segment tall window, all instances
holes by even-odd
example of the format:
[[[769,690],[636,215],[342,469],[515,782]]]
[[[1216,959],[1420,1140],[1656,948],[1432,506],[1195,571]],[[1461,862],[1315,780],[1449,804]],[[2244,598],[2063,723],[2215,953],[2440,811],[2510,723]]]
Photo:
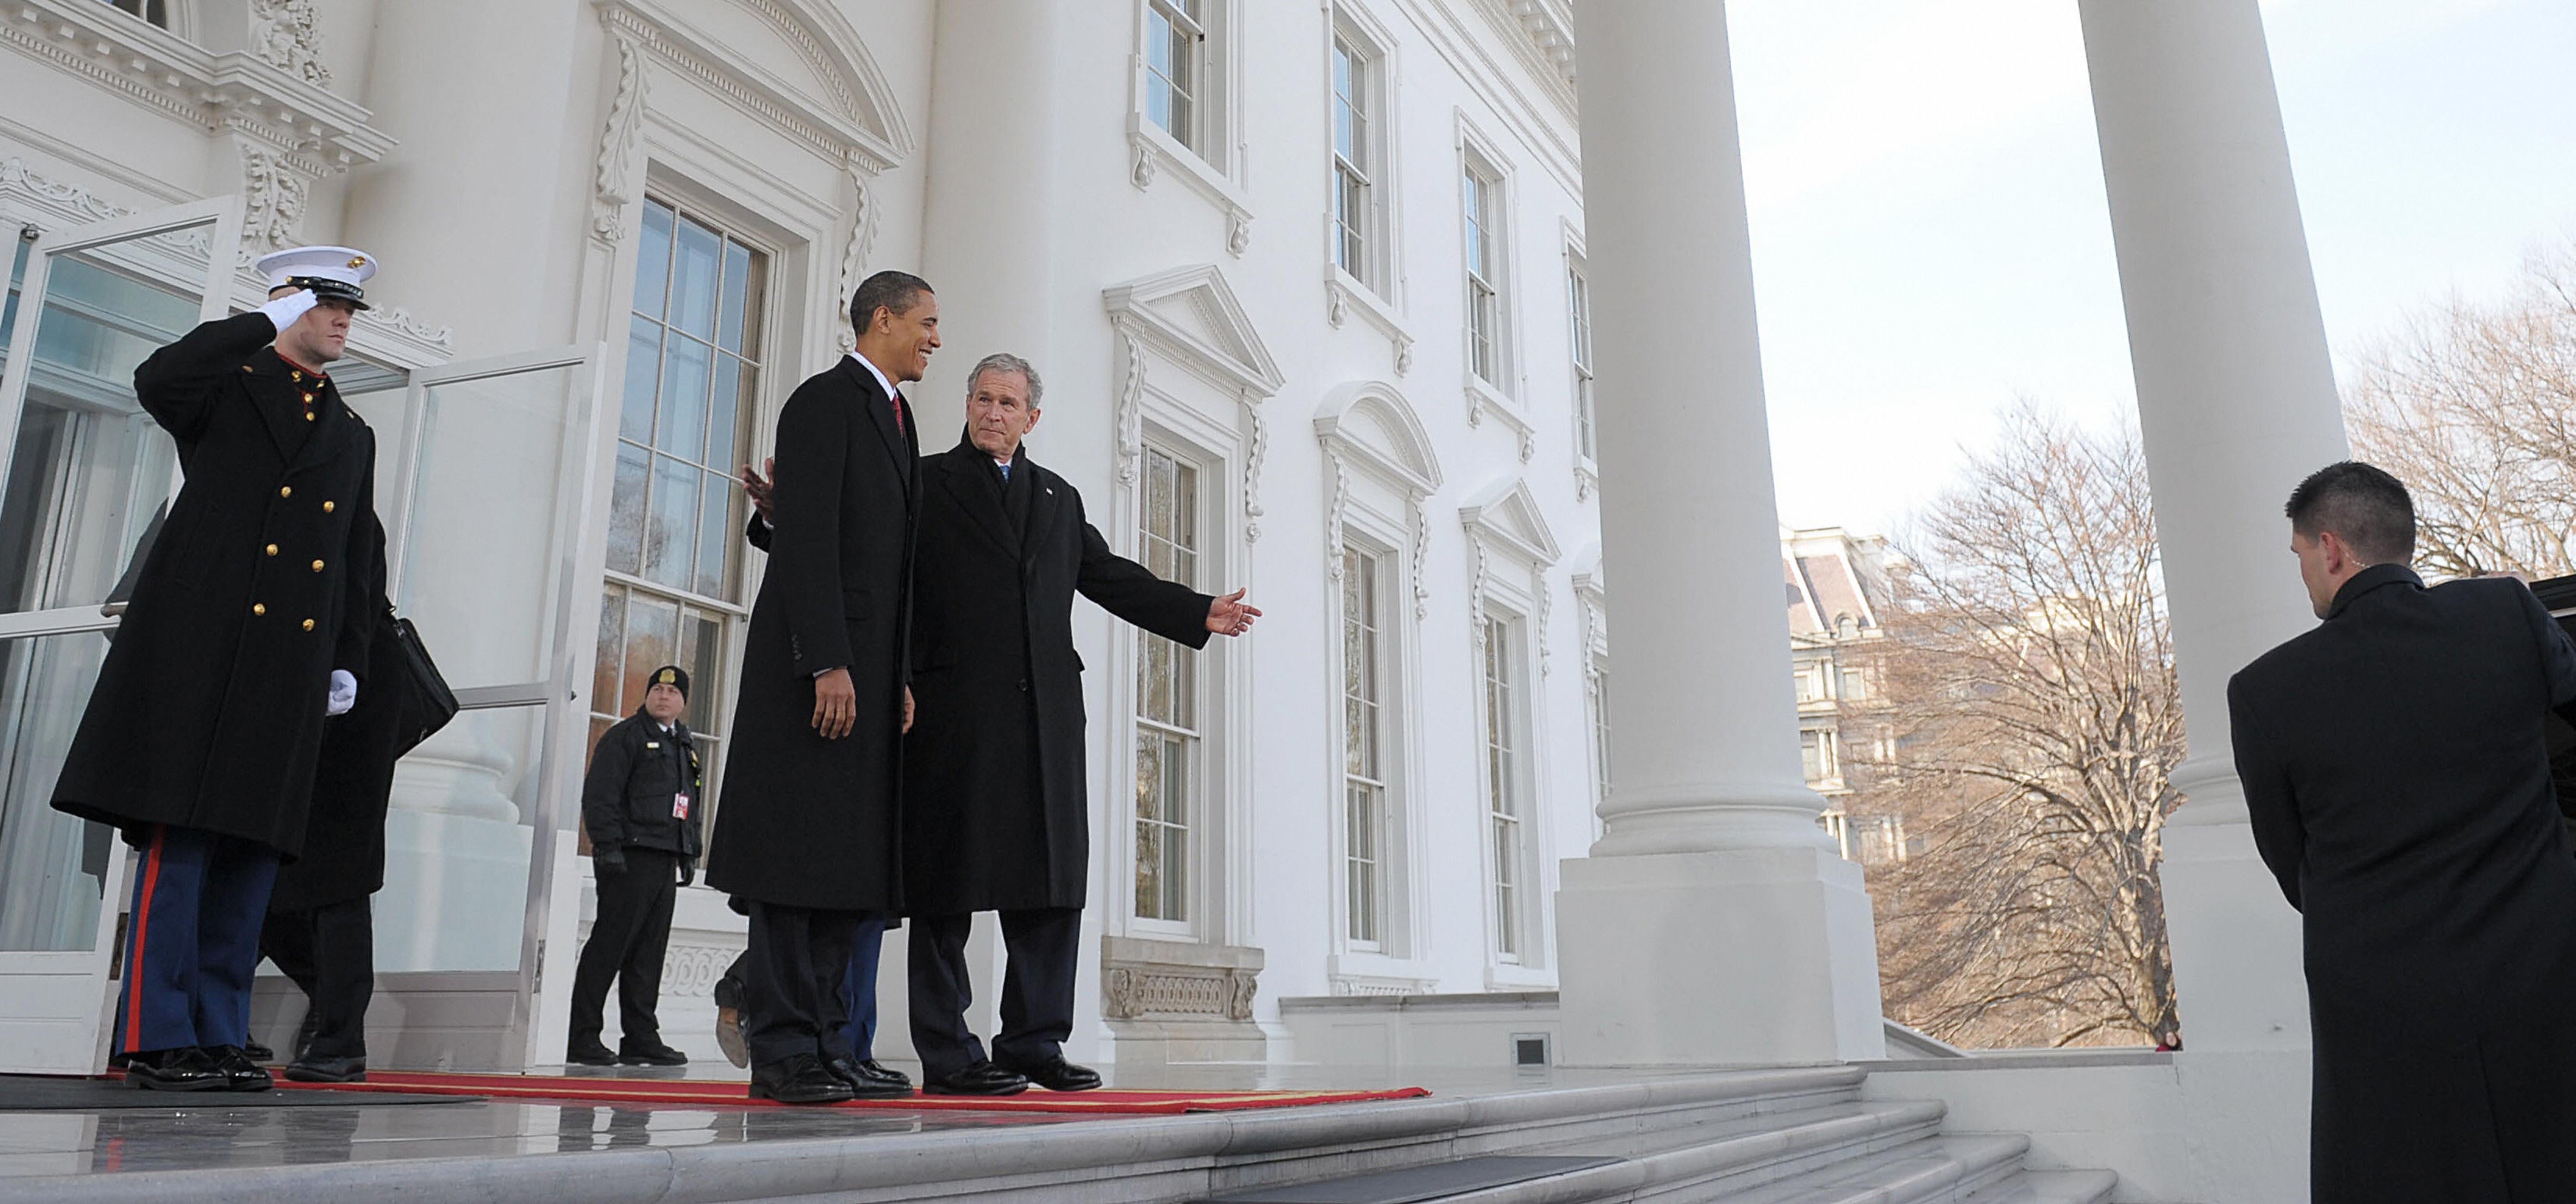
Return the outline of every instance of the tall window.
[[[1567,271],[1567,297],[1573,370],[1574,406],[1577,425],[1577,444],[1580,457],[1587,461],[1597,461],[1591,334],[1587,280],[1582,261],[1569,257]]]
[[[1371,262],[1370,232],[1373,201],[1370,165],[1374,160],[1374,132],[1371,127],[1370,95],[1372,63],[1347,35],[1337,31],[1333,39],[1335,259],[1344,272],[1372,287],[1379,287]]]
[[[1347,937],[1354,948],[1377,949],[1383,945],[1386,888],[1385,871],[1388,813],[1383,679],[1385,666],[1380,614],[1380,594],[1385,558],[1351,548],[1343,553],[1343,612]]]
[[[665,200],[647,198],[638,247],[603,596],[592,693],[592,739],[641,704],[641,678],[658,664],[681,664],[695,683],[690,727],[702,734],[719,731],[723,652],[731,632],[747,615],[741,603],[743,504],[731,475],[746,452],[757,389],[766,257],[708,220]]]
[[[141,18],[151,24],[165,29],[169,27],[169,21],[166,0],[107,0],[113,7]]]
[[[1524,951],[1522,882],[1524,861],[1524,819],[1519,801],[1518,701],[1511,647],[1515,627],[1508,619],[1490,618],[1485,621],[1483,674],[1486,699],[1487,803],[1493,873],[1494,948],[1502,961],[1520,962]]]
[[[1182,923],[1190,920],[1190,842],[1200,779],[1199,665],[1194,652],[1161,637],[1141,636],[1138,663],[1137,763],[1135,817],[1135,916],[1140,919]],[[1140,545],[1144,565],[1166,580],[1195,587],[1199,577],[1198,469],[1172,454],[1150,446],[1145,449],[1141,486]]]
[[[1498,388],[1502,383],[1501,349],[1500,252],[1495,243],[1498,181],[1470,163],[1461,174],[1464,209],[1467,361],[1474,376]]]
[[[1204,151],[1199,129],[1202,90],[1208,75],[1206,57],[1208,41],[1203,11],[1209,0],[1147,0],[1147,117],[1174,139],[1194,151]]]

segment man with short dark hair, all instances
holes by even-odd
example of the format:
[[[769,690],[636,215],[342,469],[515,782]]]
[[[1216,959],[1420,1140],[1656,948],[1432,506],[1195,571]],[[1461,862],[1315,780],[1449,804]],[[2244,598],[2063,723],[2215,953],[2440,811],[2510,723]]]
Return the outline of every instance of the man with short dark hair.
[[[771,556],[751,616],[725,772],[721,829],[710,840],[707,883],[734,896],[750,916],[743,1015],[754,1097],[789,1103],[827,1103],[895,1091],[860,1074],[842,1031],[848,1011],[845,980],[857,928],[868,913],[895,914],[902,909],[898,797],[918,452],[914,421],[898,386],[920,379],[939,344],[937,297],[919,276],[883,271],[864,280],[851,300],[856,352],[797,387],[777,422]]]
[[[2291,545],[2320,625],[2256,659],[2229,682],[2234,757],[2259,851],[2301,917],[2314,1042],[2312,1192],[2317,1201],[2564,1200],[2576,1182],[2576,1043],[2563,1014],[2576,993],[2576,884],[2547,769],[2543,719],[2576,699],[2576,649],[2525,585],[2512,579],[2459,580],[2427,588],[2411,569],[2415,516],[2404,485],[2377,467],[2344,461],[2314,473],[2290,497]]]

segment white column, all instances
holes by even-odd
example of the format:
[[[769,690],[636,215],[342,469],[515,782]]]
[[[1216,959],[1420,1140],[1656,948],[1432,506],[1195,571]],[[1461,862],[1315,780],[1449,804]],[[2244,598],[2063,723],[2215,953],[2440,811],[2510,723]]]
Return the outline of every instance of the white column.
[[[2162,879],[2185,1042],[2192,1051],[2289,1049],[2308,1041],[2298,921],[2256,855],[2230,751],[2225,682],[2242,664],[2315,623],[2289,554],[2282,505],[2300,478],[2348,453],[2257,0],[2083,0],[2080,10],[2173,627],[2190,752],[2174,781],[2190,800],[2166,828]]]
[[[1777,523],[1724,7],[1713,0],[1584,0],[1576,9],[1587,227],[1599,388],[1604,565],[1612,581],[1614,795],[1600,808],[1607,832],[1586,857],[1565,862],[1558,905],[1564,1060],[1577,1065],[1784,1063],[1876,1057],[1884,1053],[1871,911],[1858,866],[1843,860],[1815,823],[1822,805],[1801,774]]]

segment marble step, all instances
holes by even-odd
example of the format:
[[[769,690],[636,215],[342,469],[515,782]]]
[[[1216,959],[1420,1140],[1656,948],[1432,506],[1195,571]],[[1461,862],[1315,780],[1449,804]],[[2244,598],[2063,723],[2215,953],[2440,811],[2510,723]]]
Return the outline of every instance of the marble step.
[[[2002,1183],[1963,1198],[1960,1204],[2110,1204],[2119,1177],[2114,1172],[2095,1170],[2062,1170],[2040,1171],[2026,1170]]]

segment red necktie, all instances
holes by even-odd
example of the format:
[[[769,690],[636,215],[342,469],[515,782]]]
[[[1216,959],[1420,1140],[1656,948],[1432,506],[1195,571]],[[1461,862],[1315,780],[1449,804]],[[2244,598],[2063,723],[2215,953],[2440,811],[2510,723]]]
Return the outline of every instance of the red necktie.
[[[897,427],[899,436],[905,434],[903,412],[904,400],[898,389],[892,395],[892,403],[894,414],[894,420]]]

